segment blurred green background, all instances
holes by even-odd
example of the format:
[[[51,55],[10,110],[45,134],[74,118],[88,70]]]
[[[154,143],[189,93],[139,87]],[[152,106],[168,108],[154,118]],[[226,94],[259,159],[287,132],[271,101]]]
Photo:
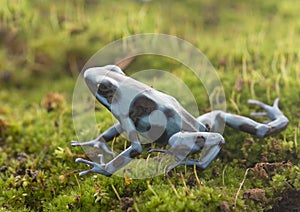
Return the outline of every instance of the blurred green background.
[[[7,211],[80,210],[177,211],[203,210],[210,211],[292,209],[299,209],[300,195],[299,133],[300,103],[300,4],[295,0],[281,1],[271,0],[267,1],[191,0],[116,1],[100,0],[54,1],[4,0],[0,2],[0,187],[0,210]],[[233,113],[247,115],[256,108],[249,108],[246,99],[254,98],[271,104],[276,97],[280,97],[280,107],[290,120],[290,124],[286,131],[266,139],[260,139],[229,129],[225,131],[226,144],[219,156],[208,169],[202,172],[183,167],[176,169],[170,177],[160,176],[152,179],[127,181],[118,177],[87,176],[83,178],[78,178],[78,172],[88,167],[74,163],[74,159],[84,152],[79,148],[70,148],[70,140],[77,140],[72,121],[72,95],[77,76],[90,57],[98,50],[111,42],[138,33],[163,33],[173,35],[192,43],[206,55],[216,69],[226,93],[227,110]],[[210,110],[206,95],[197,80],[185,74],[185,68],[171,61],[156,61],[150,57],[138,58],[126,67],[125,73],[133,73],[138,68],[150,65],[154,68],[168,70],[183,79],[193,92],[203,113]],[[99,127],[102,131],[111,125],[110,115],[99,106]],[[237,196],[238,189],[247,168],[252,168],[247,176],[243,187]],[[123,149],[124,141],[121,137],[113,149]]]

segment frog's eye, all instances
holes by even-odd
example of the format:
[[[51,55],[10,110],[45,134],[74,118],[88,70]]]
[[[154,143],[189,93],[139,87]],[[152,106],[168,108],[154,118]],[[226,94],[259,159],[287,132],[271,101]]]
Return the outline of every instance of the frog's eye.
[[[118,91],[117,93],[118,87],[118,83],[114,80],[110,78],[111,79],[104,79],[106,78],[102,79],[101,80],[98,84],[97,82],[97,94],[100,95],[106,99],[110,103],[112,103],[113,98],[119,98],[117,97]]]
[[[109,89],[114,87],[113,86],[111,82],[107,81],[105,81],[103,80],[102,82],[98,84],[98,89],[102,90],[103,91],[111,90]]]

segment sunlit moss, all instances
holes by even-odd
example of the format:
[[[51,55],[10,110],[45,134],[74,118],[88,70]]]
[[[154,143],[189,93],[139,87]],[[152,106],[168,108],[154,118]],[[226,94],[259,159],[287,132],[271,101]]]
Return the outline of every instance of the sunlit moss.
[[[34,1],[9,0],[0,2],[0,185],[0,210],[8,211],[75,210],[88,211],[113,210],[164,211],[267,210],[278,205],[284,194],[298,194],[300,189],[299,143],[300,131],[299,127],[300,77],[300,41],[299,6],[292,1],[226,1],[193,0],[184,2],[179,0],[165,1],[154,0],[149,2],[133,1],[96,1],[90,0],[68,1]],[[161,175],[150,179],[128,179],[115,176],[109,178],[98,175],[90,175],[79,179],[78,173],[87,167],[82,164],[75,164],[74,159],[83,153],[82,148],[70,148],[70,141],[77,139],[73,128],[71,107],[73,90],[76,78],[86,61],[98,50],[110,42],[135,33],[154,33],[172,34],[191,42],[204,53],[216,68],[226,94],[227,110],[233,113],[247,115],[257,108],[250,108],[246,103],[248,98],[255,98],[271,104],[276,97],[280,97],[280,107],[290,120],[290,124],[286,131],[266,139],[260,139],[229,129],[225,129],[226,144],[216,160],[204,172],[196,171],[191,167],[178,167],[166,176]],[[152,56],[143,56],[133,61],[125,72],[131,74],[137,69],[152,67],[172,72],[186,83],[194,94],[201,113],[209,110],[208,98],[201,84],[186,72],[186,68],[169,59],[160,60]],[[113,122],[109,113],[101,108],[97,112],[98,129],[102,131],[110,126]],[[260,189],[265,197],[254,200],[246,196],[251,189]],[[119,153],[124,149],[124,137],[116,139],[112,147]],[[56,94],[55,100],[46,105],[44,101],[49,93]],[[143,152],[142,157],[146,158],[147,154]]]

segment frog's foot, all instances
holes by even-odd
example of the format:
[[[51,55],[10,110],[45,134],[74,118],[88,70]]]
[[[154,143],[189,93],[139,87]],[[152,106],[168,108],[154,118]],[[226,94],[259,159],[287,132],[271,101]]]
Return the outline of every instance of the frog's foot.
[[[79,175],[80,177],[89,173],[96,173],[101,174],[107,176],[111,176],[112,174],[106,171],[105,168],[105,164],[103,163],[97,163],[80,158],[77,158],[75,161],[75,162],[79,162],[87,164],[93,167],[89,170],[83,171],[79,173]],[[100,159],[101,161],[101,158]]]
[[[73,146],[90,146],[96,148],[102,149],[105,153],[110,155],[114,157],[115,155],[115,153],[110,150],[108,146],[104,142],[96,140],[90,140],[92,141],[82,142],[72,141],[71,144]]]
[[[249,101],[248,99],[248,104],[251,104],[256,105],[265,110],[267,111],[265,112],[253,112],[249,115],[253,117],[262,116],[267,116],[273,120],[283,115],[278,106],[279,100],[279,98],[276,98],[273,104],[273,106],[271,106],[259,101],[250,99]]]

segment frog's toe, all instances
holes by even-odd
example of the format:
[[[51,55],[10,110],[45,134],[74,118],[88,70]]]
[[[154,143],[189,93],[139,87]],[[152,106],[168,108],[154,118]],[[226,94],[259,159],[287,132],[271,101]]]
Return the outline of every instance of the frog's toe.
[[[78,158],[74,161],[77,162],[86,163],[86,164],[94,166],[92,165],[94,165],[93,162],[80,158]],[[86,170],[79,173],[80,178],[81,177],[91,172],[92,172],[91,168],[90,170]]]
[[[89,161],[81,158],[77,158],[75,161],[76,163],[81,162],[81,163],[85,163],[92,166],[94,165],[94,162]]]
[[[279,98],[276,98],[274,101],[273,106],[278,108],[279,100]]]
[[[115,153],[111,151],[109,147],[106,144],[106,143],[100,141],[94,140],[89,141],[85,142],[71,141],[71,146],[83,146],[81,147],[86,146],[88,146],[93,147],[98,149],[102,149],[104,152],[105,153],[112,156],[113,157],[115,157]]]
[[[87,170],[80,172],[79,175],[81,177],[91,172],[91,170]]]
[[[267,116],[273,120],[274,118],[275,120],[277,116],[278,117],[283,116],[283,115],[278,106],[279,100],[279,98],[276,98],[274,101],[273,105],[268,105],[262,102],[255,100],[249,100],[248,103],[252,104],[257,105],[261,108],[265,110],[267,112],[255,112],[250,114],[250,116]]]
[[[255,105],[259,104],[263,103],[257,100],[252,99],[248,99],[248,104],[257,104]]]
[[[89,146],[96,147],[96,148],[100,145],[98,144],[99,142],[94,140],[85,142],[83,142],[73,141],[75,140],[71,141],[71,145],[74,146]]]
[[[78,158],[74,161],[77,162],[79,162],[87,164],[93,167],[89,170],[83,171],[79,173],[79,175],[80,177],[89,173],[96,173],[101,174],[107,176],[111,176],[111,173],[107,172],[105,169],[105,164],[100,164],[90,161],[80,158]]]
[[[71,146],[79,146],[80,144],[80,142],[72,140],[71,142]]]
[[[255,105],[260,107],[261,108],[266,110],[272,107],[272,106],[269,105],[264,103],[265,102],[263,102],[256,100],[252,99],[249,99],[247,103],[251,105]]]
[[[275,109],[273,108],[278,109],[279,98],[276,98],[274,101],[273,106],[269,105],[257,100],[250,99],[248,100],[248,104],[251,104],[256,105],[262,108],[263,109],[267,110],[268,111],[273,110]],[[260,114],[259,112],[258,114]]]

